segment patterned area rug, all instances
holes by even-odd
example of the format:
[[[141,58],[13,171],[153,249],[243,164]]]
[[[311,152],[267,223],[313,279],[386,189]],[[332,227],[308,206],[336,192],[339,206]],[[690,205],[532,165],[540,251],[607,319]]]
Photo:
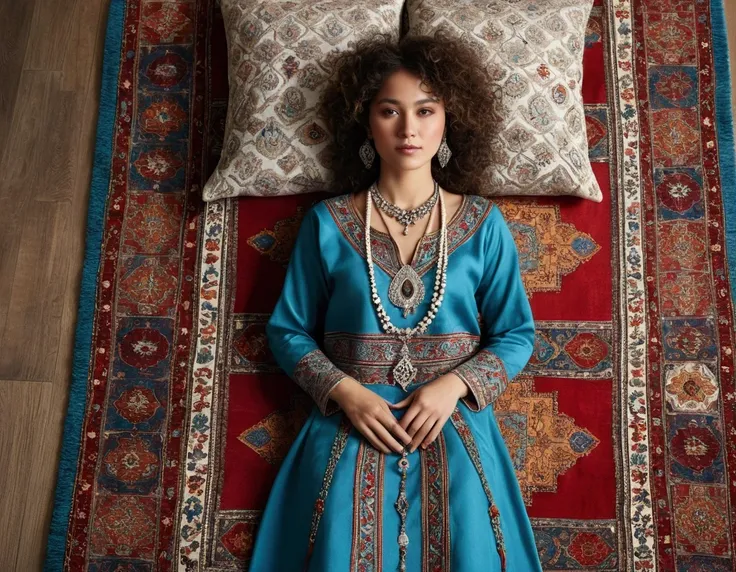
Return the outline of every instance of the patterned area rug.
[[[736,453],[733,317],[726,254],[727,230],[736,216],[723,210],[735,204],[726,58],[724,23],[720,0],[647,0],[597,3],[589,20],[585,50],[584,94],[591,161],[605,197],[601,204],[575,199],[498,201],[518,244],[525,283],[538,324],[536,349],[528,366],[498,402],[496,412],[515,464],[545,570],[733,570],[736,523]],[[46,571],[246,570],[261,511],[278,468],[311,404],[276,367],[267,347],[263,327],[277,298],[301,216],[319,196],[230,200],[203,205],[198,193],[220,154],[227,99],[226,54],[222,20],[214,0],[112,0],[106,45],[102,98],[72,386],[46,566]]]

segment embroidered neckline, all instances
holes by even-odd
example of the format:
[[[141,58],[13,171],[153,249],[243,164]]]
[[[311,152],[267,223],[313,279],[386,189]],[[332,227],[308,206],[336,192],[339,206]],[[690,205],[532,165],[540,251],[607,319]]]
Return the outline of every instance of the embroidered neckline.
[[[483,197],[472,195],[463,195],[463,200],[448,225],[448,249],[451,253],[465,242],[473,235],[492,208],[492,202]],[[324,201],[341,232],[361,256],[365,257],[364,237],[365,223],[356,208],[351,193],[331,198]],[[392,278],[403,266],[396,243],[388,234],[373,228],[371,230],[373,258],[375,263]],[[439,230],[428,233],[420,241],[415,256],[410,265],[421,277],[433,268],[438,255],[439,241]]]

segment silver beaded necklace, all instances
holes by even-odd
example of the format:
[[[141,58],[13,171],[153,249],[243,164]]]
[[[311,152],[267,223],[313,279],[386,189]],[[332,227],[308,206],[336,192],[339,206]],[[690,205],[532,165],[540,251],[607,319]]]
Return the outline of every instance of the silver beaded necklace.
[[[370,188],[370,192],[379,209],[390,216],[394,218],[404,226],[403,234],[408,236],[408,227],[414,225],[416,221],[421,219],[434,208],[439,196],[439,184],[434,180],[434,191],[430,198],[422,204],[413,209],[403,209],[386,200],[381,194],[375,181]]]
[[[417,334],[423,334],[435,318],[440,307],[445,293],[448,252],[446,212],[443,194],[439,195],[441,219],[440,240],[434,291],[428,312],[414,328],[398,328],[392,324],[390,319],[383,307],[376,286],[371,244],[371,226],[372,202],[370,193],[366,193],[365,246],[372,300],[384,331],[389,334],[396,335],[402,342],[402,347],[400,351],[401,359],[393,370],[394,379],[404,390],[416,377],[417,371],[410,359],[408,344],[411,337]]]

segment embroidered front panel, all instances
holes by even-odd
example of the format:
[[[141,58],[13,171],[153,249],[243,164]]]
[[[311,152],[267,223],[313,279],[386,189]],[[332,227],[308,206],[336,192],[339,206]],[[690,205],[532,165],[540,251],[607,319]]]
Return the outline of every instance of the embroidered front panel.
[[[337,332],[324,335],[325,353],[339,369],[363,384],[381,384],[394,385],[393,368],[400,360],[401,343],[396,337],[382,334],[359,335]],[[480,337],[465,333],[415,337],[410,340],[409,349],[412,363],[418,370],[417,377],[409,387],[430,381],[452,370],[470,358],[477,352],[480,345]]]
[[[450,418],[453,425],[456,429],[480,478],[481,484],[487,497],[489,505],[488,511],[491,525],[496,541],[496,547],[501,563],[501,571],[504,572],[506,568],[506,553],[500,521],[500,513],[494,501],[491,489],[484,472],[482,465],[479,451],[473,435],[458,408],[455,408]]]
[[[453,372],[466,382],[469,388],[470,394],[461,399],[472,411],[480,411],[495,400],[505,389],[508,384],[508,380],[503,363],[499,357],[487,350],[481,350],[470,359],[456,367]]]
[[[423,545],[422,550],[423,572],[450,572],[450,538],[449,515],[449,478],[447,468],[447,459],[444,435],[441,432],[420,456],[421,460],[422,490],[421,496],[424,501],[422,505],[422,533]]]
[[[380,572],[382,568],[382,520],[383,490],[385,456],[364,440],[361,440],[355,472],[353,515],[353,537],[350,572]]]
[[[448,252],[451,253],[467,241],[478,229],[494,205],[486,198],[467,194],[460,209],[448,224]],[[361,256],[365,257],[364,238],[365,224],[350,206],[351,195],[342,195],[324,201],[338,227],[344,236]],[[388,234],[372,230],[371,235],[372,255],[375,263],[392,277],[403,267],[394,242]],[[421,277],[435,266],[439,250],[439,232],[433,232],[421,239],[416,259],[412,261],[412,267]]]
[[[325,504],[329,491],[337,464],[345,449],[352,426],[347,416],[343,415],[331,448],[330,455],[325,471],[321,488],[318,497],[315,502],[310,529],[307,557],[307,565],[312,554],[321,518],[324,512]]]
[[[325,415],[333,413],[337,410],[336,406],[328,407],[328,393],[346,374],[334,365],[321,350],[314,350],[302,358],[296,366],[293,375],[295,382],[314,399],[320,410]]]

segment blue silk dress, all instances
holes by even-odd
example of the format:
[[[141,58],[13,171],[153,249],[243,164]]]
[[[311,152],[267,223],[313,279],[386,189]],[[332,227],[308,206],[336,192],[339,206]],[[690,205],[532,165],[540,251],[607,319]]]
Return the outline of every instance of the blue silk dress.
[[[337,382],[349,375],[394,404],[408,395],[393,379],[392,369],[399,360],[400,341],[382,331],[371,297],[364,247],[364,221],[348,194],[318,202],[306,213],[291,257],[283,291],[267,326],[268,342],[277,361],[287,374],[314,399],[314,407],[280,468],[263,513],[249,568],[251,572],[285,572],[306,570],[318,572],[373,572],[398,570],[400,516],[395,507],[400,485],[399,454],[381,454],[366,441],[327,395]],[[410,454],[406,486],[408,502],[406,571],[441,572],[541,571],[534,538],[511,460],[494,415],[492,404],[532,355],[535,326],[522,282],[514,240],[499,210],[486,198],[467,195],[448,225],[449,260],[444,301],[426,333],[410,340],[411,359],[419,373],[407,392],[452,370],[470,387],[432,445]],[[397,248],[389,235],[371,230],[377,289],[392,323],[398,327],[413,327],[427,312],[434,286],[440,232],[429,233],[423,238],[412,263],[428,292],[415,314],[407,317],[388,300],[389,283],[401,266]],[[397,419],[406,411],[393,410]]]

